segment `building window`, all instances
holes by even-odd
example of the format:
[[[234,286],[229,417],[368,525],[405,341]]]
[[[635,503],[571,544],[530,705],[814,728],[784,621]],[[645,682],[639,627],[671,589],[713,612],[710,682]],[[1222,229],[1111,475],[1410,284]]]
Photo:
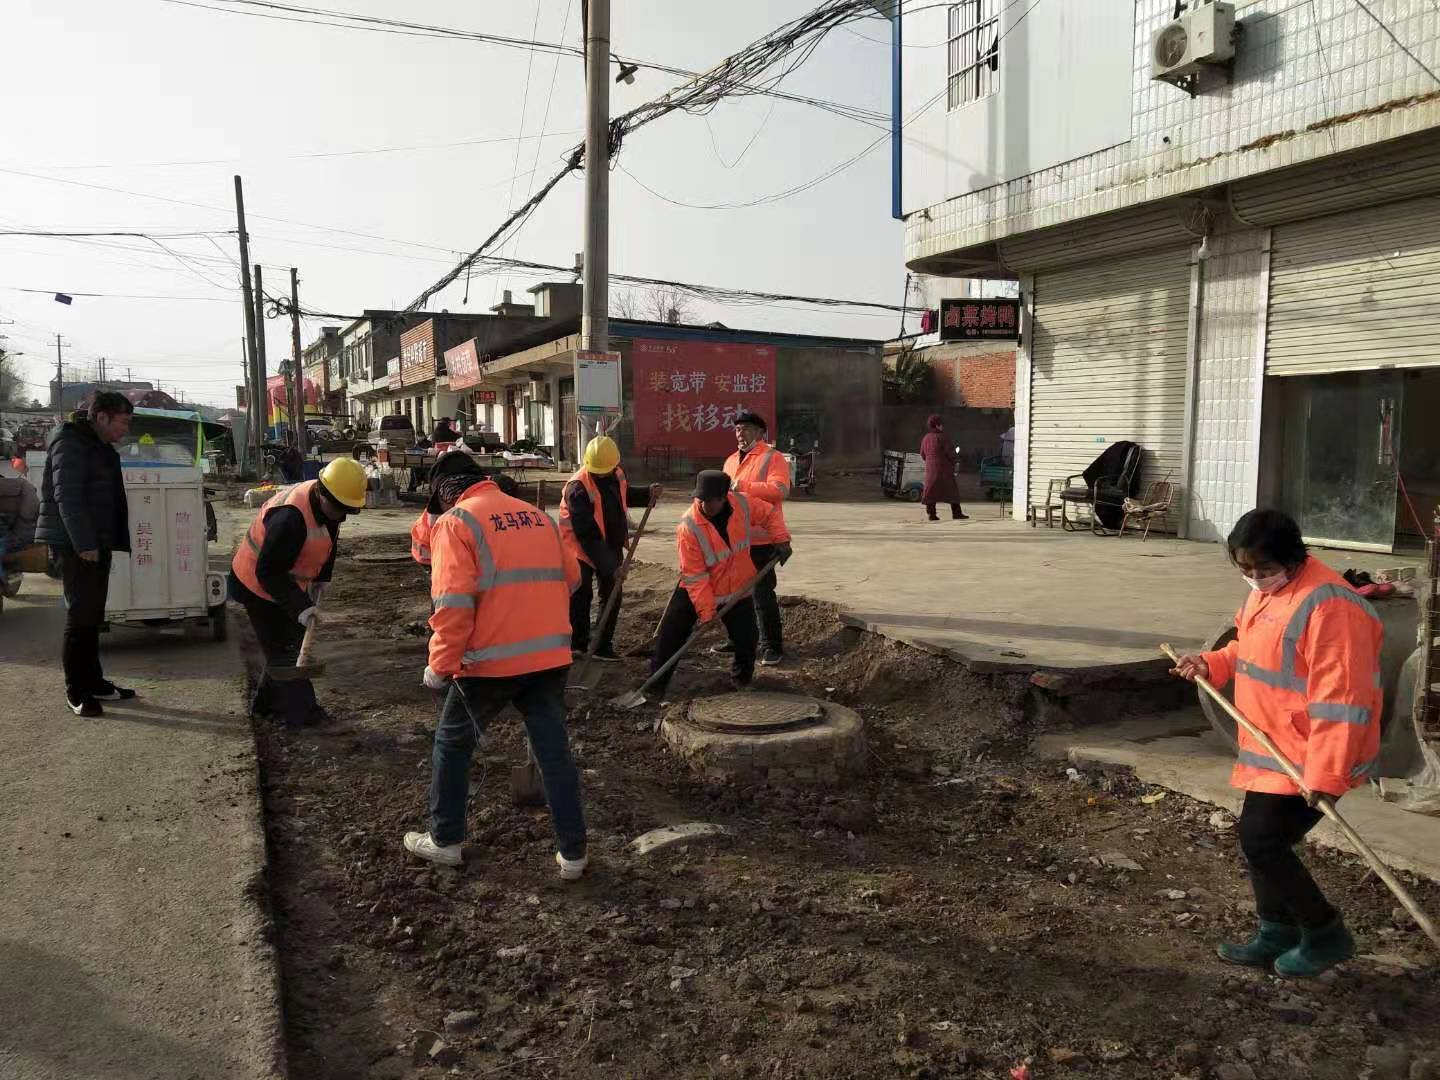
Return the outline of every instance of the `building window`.
[[[954,110],[993,95],[998,89],[999,0],[962,0],[950,7],[948,14],[948,110]]]

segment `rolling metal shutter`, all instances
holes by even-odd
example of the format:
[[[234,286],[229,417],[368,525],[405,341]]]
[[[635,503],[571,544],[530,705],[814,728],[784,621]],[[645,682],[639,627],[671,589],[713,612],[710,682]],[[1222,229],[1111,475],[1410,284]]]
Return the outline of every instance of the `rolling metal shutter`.
[[[1309,375],[1399,367],[1440,367],[1440,200],[1422,199],[1371,208],[1273,228],[1265,373],[1276,376]]]
[[[1145,448],[1143,480],[1166,478],[1183,483],[1187,370],[1186,355],[1190,283],[1189,250],[1188,246],[1036,275],[1033,302],[1029,452],[1030,501],[1043,502],[1049,480],[1081,472],[1112,442],[1130,439]]]

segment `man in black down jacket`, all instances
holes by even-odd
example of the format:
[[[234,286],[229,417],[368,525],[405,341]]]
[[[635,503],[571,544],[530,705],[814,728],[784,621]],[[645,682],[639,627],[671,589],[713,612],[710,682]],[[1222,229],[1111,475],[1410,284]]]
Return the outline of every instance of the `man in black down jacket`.
[[[113,446],[127,435],[134,406],[119,392],[98,392],[86,418],[64,424],[50,442],[42,484],[40,513],[35,541],[50,544],[61,566],[64,595],[67,607],[62,654],[67,703],[75,714],[89,718],[104,715],[99,700],[126,700],[136,696],[134,691],[116,686],[104,678],[99,655],[99,631],[104,619],[113,552],[130,552],[128,507],[119,457]]]

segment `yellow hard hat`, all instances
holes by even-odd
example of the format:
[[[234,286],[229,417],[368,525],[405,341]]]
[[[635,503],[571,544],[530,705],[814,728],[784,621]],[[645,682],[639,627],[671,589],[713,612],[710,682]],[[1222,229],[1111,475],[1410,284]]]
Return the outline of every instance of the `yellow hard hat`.
[[[138,441],[140,445],[155,445],[155,440],[152,434],[148,433],[141,435]]]
[[[365,472],[361,465],[351,457],[334,459],[321,470],[319,479],[326,491],[342,504],[352,509],[360,509],[364,507],[368,482]]]
[[[586,471],[596,475],[608,475],[614,472],[620,462],[620,451],[614,440],[608,436],[601,435],[592,439],[586,447],[583,462]]]

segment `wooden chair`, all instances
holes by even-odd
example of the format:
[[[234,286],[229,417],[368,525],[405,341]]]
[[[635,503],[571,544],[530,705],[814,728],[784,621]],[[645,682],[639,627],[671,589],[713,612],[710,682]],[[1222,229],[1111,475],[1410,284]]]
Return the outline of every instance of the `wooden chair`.
[[[1146,540],[1153,523],[1158,519],[1163,529],[1173,504],[1176,486],[1167,480],[1152,482],[1144,500],[1124,499],[1122,523],[1116,536],[1123,536],[1126,528],[1143,522],[1144,526],[1142,541]]]

